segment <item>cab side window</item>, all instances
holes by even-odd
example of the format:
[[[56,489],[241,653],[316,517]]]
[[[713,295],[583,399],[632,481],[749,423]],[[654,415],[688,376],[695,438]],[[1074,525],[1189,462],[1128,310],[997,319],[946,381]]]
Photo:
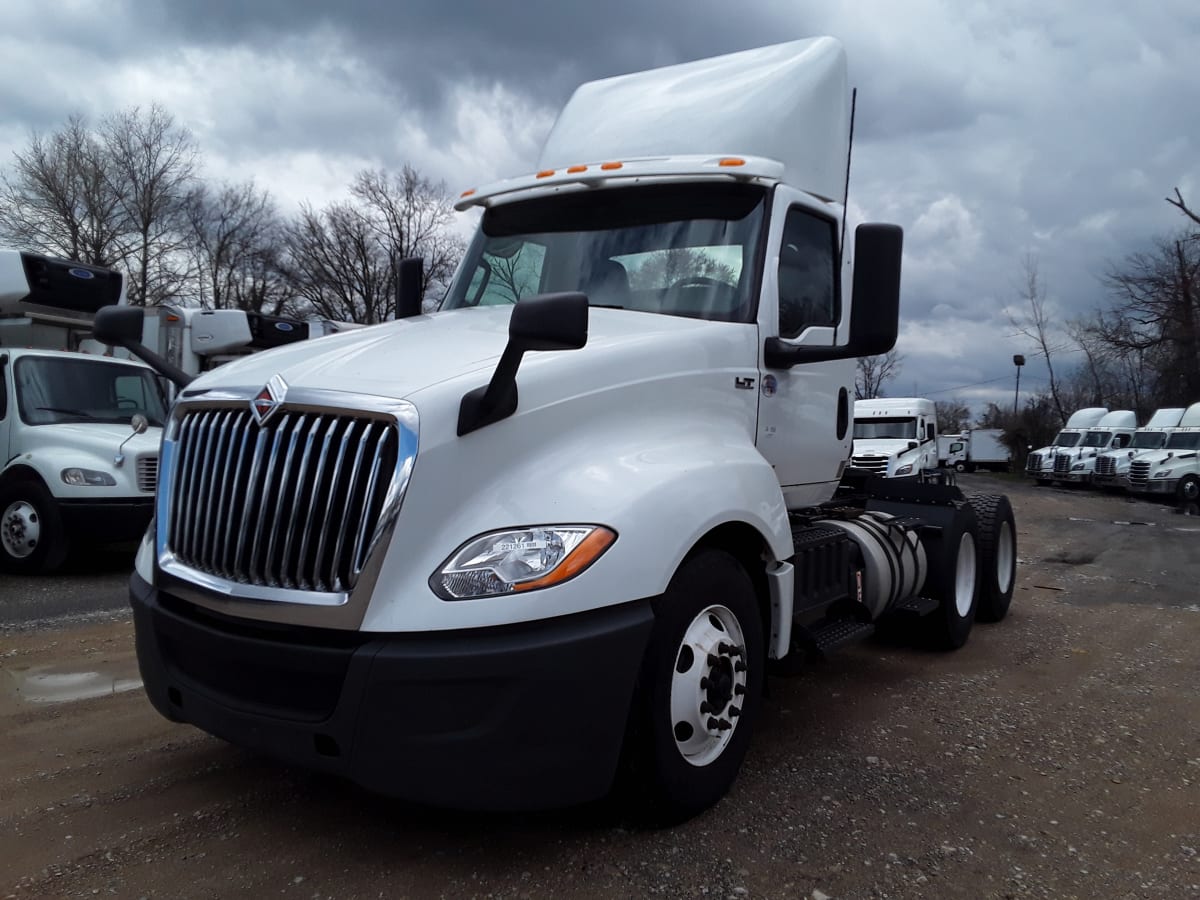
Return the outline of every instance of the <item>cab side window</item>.
[[[782,239],[778,277],[779,291],[779,325],[781,338],[795,338],[808,326],[832,326],[837,324],[840,312],[837,298],[836,227],[832,220],[822,218],[801,208],[793,207],[787,212]]]
[[[6,379],[8,361],[6,357],[0,357],[0,421],[6,417],[7,396]]]

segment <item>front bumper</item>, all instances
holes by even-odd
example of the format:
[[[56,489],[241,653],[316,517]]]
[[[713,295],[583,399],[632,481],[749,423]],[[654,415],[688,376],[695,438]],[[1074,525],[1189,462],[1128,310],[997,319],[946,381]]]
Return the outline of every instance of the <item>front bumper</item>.
[[[1151,479],[1143,484],[1129,482],[1129,490],[1133,492],[1159,494],[1174,494],[1178,485],[1179,479],[1175,478],[1164,478],[1162,479]]]
[[[343,776],[375,792],[433,805],[471,809],[526,810],[566,806],[602,797],[611,787],[618,763],[635,683],[653,620],[649,601],[638,601],[594,612],[499,628],[413,634],[373,634],[266,625],[219,616],[155,589],[134,573],[130,583],[139,667],[151,703],[170,720],[187,722],[228,741],[298,765]]]
[[[59,509],[66,531],[71,538],[99,545],[137,540],[145,533],[153,514],[154,498],[150,495],[144,498],[107,500],[59,500]]]
[[[1094,474],[1092,478],[1093,483],[1101,486],[1110,487],[1128,487],[1128,482],[1127,475],[1122,474],[1116,475],[1104,475]]]
[[[1093,478],[1093,474],[1088,472],[1069,472],[1069,473],[1057,475],[1055,479],[1070,483],[1089,483]]]

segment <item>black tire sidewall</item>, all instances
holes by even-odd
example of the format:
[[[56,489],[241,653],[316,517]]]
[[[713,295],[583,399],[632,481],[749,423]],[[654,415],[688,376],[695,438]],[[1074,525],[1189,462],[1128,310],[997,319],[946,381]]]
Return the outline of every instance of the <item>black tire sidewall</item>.
[[[0,569],[17,574],[39,573],[57,567],[66,556],[65,538],[57,503],[41,483],[31,480],[10,481],[0,487],[0,516],[2,516],[12,503],[23,500],[33,506],[38,513],[40,534],[38,544],[29,556],[21,558],[11,556],[0,543]]]
[[[958,507],[952,520],[939,534],[930,537],[925,544],[929,566],[929,574],[927,578],[927,595],[938,601],[938,608],[926,617],[926,636],[933,649],[956,650],[965,644],[973,625],[979,600],[979,538],[977,517],[972,507],[965,503]],[[962,536],[969,531],[975,543],[976,563],[976,580],[973,600],[970,608],[965,616],[959,614],[956,601],[957,565]]]
[[[976,608],[976,619],[982,622],[999,622],[1007,615],[1015,589],[1017,562],[1017,537],[1014,516],[1010,501],[1003,494],[973,495],[968,500],[976,515],[978,522],[976,549],[979,572],[979,587]],[[1000,534],[1005,521],[1009,527],[1009,536],[1012,546],[1012,561],[1007,591],[1001,588],[997,562]]]
[[[643,734],[642,763],[647,810],[656,821],[668,823],[680,822],[715,804],[729,790],[747,752],[760,703],[765,676],[765,653],[761,615],[753,585],[742,565],[731,555],[719,550],[702,550],[689,557],[677,571],[665,593],[654,601],[655,625],[643,664],[640,695]],[[679,754],[670,719],[670,692],[678,650],[686,629],[704,608],[722,604],[736,616],[746,643],[747,682],[735,731],[720,756],[706,766],[693,766]]]
[[[1182,502],[1193,502],[1200,499],[1200,496],[1187,497],[1187,489],[1188,485],[1194,485],[1200,488],[1200,477],[1193,474],[1189,474],[1181,479],[1176,489],[1177,498]]]

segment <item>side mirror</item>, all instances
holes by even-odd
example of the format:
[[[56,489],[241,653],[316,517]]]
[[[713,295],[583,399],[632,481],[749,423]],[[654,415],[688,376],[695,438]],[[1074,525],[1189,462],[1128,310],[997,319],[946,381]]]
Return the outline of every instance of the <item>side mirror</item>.
[[[145,433],[150,425],[145,415],[138,413],[132,416],[130,424],[132,432],[119,446],[113,460],[114,466],[119,468],[125,463],[125,456],[123,452],[125,446],[133,436]]]
[[[841,347],[804,347],[792,345],[778,337],[767,338],[764,347],[765,364],[769,368],[789,368],[797,364],[855,358],[886,353],[895,346],[898,333],[901,265],[902,261],[903,231],[899,226],[888,224],[861,224],[855,230],[855,252],[849,336],[847,343]]]
[[[468,392],[461,400],[457,432],[461,436],[510,416],[516,411],[518,400],[516,373],[525,352],[579,349],[586,346],[589,308],[586,295],[577,291],[532,296],[515,303],[509,325],[509,340],[488,385]]]
[[[192,376],[170,363],[165,359],[147,348],[141,343],[143,330],[144,312],[141,307],[119,306],[104,306],[96,312],[92,325],[92,334],[95,339],[110,346],[121,346],[182,388],[191,382]]]

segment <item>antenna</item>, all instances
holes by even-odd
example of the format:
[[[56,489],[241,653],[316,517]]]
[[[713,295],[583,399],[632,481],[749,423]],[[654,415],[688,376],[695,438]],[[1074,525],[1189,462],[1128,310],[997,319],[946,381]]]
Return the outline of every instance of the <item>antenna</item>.
[[[843,216],[841,240],[839,251],[840,255],[839,263],[844,263],[844,249],[846,230],[846,224],[848,216],[848,196],[855,117],[857,88],[852,89],[849,135],[843,202]]]

